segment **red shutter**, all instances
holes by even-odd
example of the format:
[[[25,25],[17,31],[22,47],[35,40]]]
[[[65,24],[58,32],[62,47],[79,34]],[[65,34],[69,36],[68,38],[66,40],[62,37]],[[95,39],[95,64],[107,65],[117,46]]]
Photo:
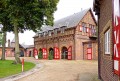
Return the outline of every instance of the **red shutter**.
[[[43,59],[47,59],[47,50],[48,49],[44,48],[42,50],[43,55]]]
[[[55,47],[54,48],[54,59],[60,59],[60,55],[59,48]]]
[[[120,13],[119,15],[120,9],[120,4],[119,0],[113,0],[113,9],[114,7],[113,12],[113,21],[114,19],[113,24],[113,38],[114,48],[113,53],[114,51],[114,72],[118,75],[120,76],[120,49],[119,51],[120,47]]]
[[[38,55],[38,51],[35,47],[33,51],[34,51],[34,58],[36,54],[37,55]]]
[[[90,27],[89,30],[89,36],[93,35],[91,33],[92,29]]]
[[[68,51],[68,60],[72,60],[72,46],[69,46]]]
[[[92,60],[92,48],[87,48],[87,58],[88,60]]]
[[[87,28],[87,33],[89,33],[89,28]]]
[[[82,32],[82,26],[80,24],[79,29],[80,27],[80,32]]]

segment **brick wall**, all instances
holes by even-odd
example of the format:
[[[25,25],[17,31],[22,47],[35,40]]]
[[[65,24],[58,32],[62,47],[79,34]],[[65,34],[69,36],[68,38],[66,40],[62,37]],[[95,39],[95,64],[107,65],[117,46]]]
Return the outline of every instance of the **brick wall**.
[[[100,52],[99,50],[100,54],[100,58],[101,56],[100,63],[100,75],[103,81],[118,81],[119,79],[119,78],[115,73],[114,75],[113,68],[113,60],[112,58],[113,52],[112,48],[113,50],[113,45],[112,40],[113,42],[112,37],[112,0],[101,0],[100,3],[101,4],[100,7],[100,11],[99,26],[99,30],[100,34],[99,32],[100,39],[100,43],[99,48],[100,46]],[[104,50],[105,48],[104,39],[105,41],[104,36],[104,34],[109,28],[111,33],[110,35],[111,39],[110,41],[111,41],[110,46],[111,52],[110,50],[110,55],[106,55]]]
[[[80,26],[82,22],[83,22],[87,23],[87,27],[89,27],[89,24],[91,24],[95,26],[96,26],[96,24],[93,18],[93,16],[92,16],[90,11],[89,10],[79,23],[78,26],[77,26],[73,28],[67,28],[64,33],[60,33],[60,30],[57,35],[52,34],[54,35],[51,36],[39,37],[40,36],[34,37],[35,49],[36,47],[39,51],[40,48],[47,48],[48,51],[50,47],[51,48],[55,47],[55,44],[58,48],[59,46],[60,54],[61,57],[61,51],[63,46],[64,48],[64,45],[67,49],[69,46],[72,46],[72,59],[81,60],[83,59],[83,42],[87,42],[92,40],[89,38],[89,33],[84,33],[80,32],[79,24]],[[49,51],[46,52],[49,54]]]
[[[89,42],[84,42],[83,45],[84,46],[83,49],[83,59],[86,60],[87,60],[87,49],[89,48],[89,44],[91,44],[92,52],[92,60],[97,60],[98,58],[98,46],[96,41],[93,41]]]
[[[58,33],[57,36],[52,35],[54,36],[48,36],[41,38],[42,37],[37,37],[33,40],[35,40],[35,48],[37,48],[37,50],[44,48],[47,48],[47,54],[49,54],[49,49],[52,48],[54,49],[54,47],[58,47],[60,51],[60,59],[61,57],[61,52],[63,47],[69,48],[67,47],[72,46],[72,59],[75,59],[75,57],[74,53],[75,55],[74,50],[75,50],[74,47],[74,28],[69,29],[65,30],[65,33],[61,34],[62,33]]]
[[[96,24],[92,16],[90,11],[88,11],[86,15],[83,17],[81,21],[80,21],[78,26],[77,26],[75,34],[75,51],[76,55],[75,56],[76,60],[79,59],[81,59],[82,60],[84,56],[83,55],[83,42],[87,42],[92,40],[89,38],[89,33],[84,33],[80,32],[80,30],[79,25],[81,25],[83,21],[84,22],[88,25],[87,26],[88,28],[90,23],[91,24],[95,26],[96,26]]]
[[[12,52],[13,48],[5,48],[6,51],[5,54],[6,57],[10,57],[14,56],[14,52],[13,51]],[[0,46],[0,58],[2,55],[2,48]]]

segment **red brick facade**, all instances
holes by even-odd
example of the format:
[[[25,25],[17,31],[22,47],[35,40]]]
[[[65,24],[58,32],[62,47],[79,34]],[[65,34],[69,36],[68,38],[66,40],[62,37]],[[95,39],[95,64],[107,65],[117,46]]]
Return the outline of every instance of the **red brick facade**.
[[[119,77],[118,75],[114,73],[114,67],[113,54],[113,50],[114,52],[113,47],[114,47],[113,44],[113,34],[112,30],[113,28],[112,17],[113,13],[112,12],[113,8],[112,3],[113,0],[94,0],[94,10],[98,16],[98,36],[99,34],[98,39],[98,48],[99,46],[98,50],[99,48],[98,59],[98,65],[99,69],[98,67],[99,71],[98,69],[99,78],[103,81],[120,81]],[[110,30],[110,54],[106,54],[105,51],[105,32],[108,30]]]
[[[41,36],[38,34],[36,34],[35,38],[34,36],[34,40],[35,48],[39,51],[41,49],[46,48],[47,52],[47,57],[49,54],[50,49],[53,49],[54,51],[54,47],[56,47],[59,49],[59,53],[58,51],[60,57],[58,58],[63,59],[69,59],[67,58],[61,57],[65,55],[63,54],[65,49],[66,49],[66,54],[68,57],[69,48],[72,47],[71,52],[72,59],[78,60],[79,58],[79,60],[86,59],[87,57],[84,58],[83,56],[84,56],[87,54],[82,51],[86,50],[87,51],[86,47],[84,50],[85,45],[84,42],[90,42],[92,43],[92,47],[94,50],[94,46],[95,44],[95,48],[96,50],[91,52],[93,52],[93,59],[97,59],[97,51],[96,53],[97,47],[97,42],[93,42],[96,40],[96,35],[91,33],[92,29],[90,30],[90,24],[91,25],[95,27],[96,30],[96,22],[92,13],[91,9],[89,9],[85,14],[74,27],[72,24],[70,28],[69,26],[71,25],[66,26],[62,26],[60,22],[60,21],[63,22],[61,21],[68,22],[65,24],[71,24],[75,23],[73,19],[73,22],[69,23],[70,19],[68,17],[69,21],[63,19],[66,19],[64,18],[60,20],[59,19],[59,23],[57,22],[58,23],[60,27],[57,27],[58,31],[57,29],[57,33],[56,35],[54,30],[56,29],[56,28],[52,30],[49,30],[52,31],[51,37],[50,35],[49,37],[49,33],[45,36]],[[86,29],[85,30],[86,32],[81,31],[81,29],[80,28],[83,22],[86,23],[86,27],[85,27]],[[64,27],[65,27],[64,33],[61,33],[61,28]],[[90,32],[88,32],[87,33],[87,28],[89,29]],[[45,32],[46,32],[46,31],[43,31],[42,34]],[[48,33],[49,31],[48,29],[47,31]],[[56,25],[56,22],[55,23]]]
[[[20,56],[23,57],[23,56],[26,57],[33,57],[34,56],[33,53],[34,45],[27,45],[25,48],[25,45],[21,46],[23,45],[19,44],[20,50]],[[9,47],[5,47],[5,57],[14,57],[15,49],[14,44],[15,46],[15,42],[11,42],[11,44],[9,41],[8,46]],[[0,47],[0,58],[2,55],[2,47]]]

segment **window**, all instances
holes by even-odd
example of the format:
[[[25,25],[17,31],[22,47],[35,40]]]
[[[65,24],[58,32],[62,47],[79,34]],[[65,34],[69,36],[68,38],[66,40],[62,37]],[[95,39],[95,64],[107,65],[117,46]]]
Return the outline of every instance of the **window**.
[[[92,47],[92,43],[88,43],[88,48],[91,48]]]
[[[58,29],[54,29],[54,34],[57,35],[57,33]]]
[[[96,31],[95,33],[96,29],[95,31],[95,26],[93,24],[91,29],[92,35],[95,35]]]
[[[42,37],[42,33],[39,33],[39,37]]]
[[[105,34],[105,47],[104,45],[105,50],[105,54],[110,54],[110,29],[106,31]]]
[[[82,32],[86,33],[87,29],[86,27],[86,23],[83,22],[82,25]]]
[[[49,36],[51,36],[51,31],[48,32]]]
[[[64,33],[65,29],[65,27],[62,27],[61,29],[61,33]]]
[[[43,32],[43,36],[45,37],[46,36],[46,32]]]

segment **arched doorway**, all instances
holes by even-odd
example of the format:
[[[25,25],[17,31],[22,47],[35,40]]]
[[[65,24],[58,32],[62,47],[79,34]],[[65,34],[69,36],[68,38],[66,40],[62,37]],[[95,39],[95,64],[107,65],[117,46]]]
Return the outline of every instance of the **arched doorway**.
[[[49,55],[50,53],[53,57],[54,59],[54,49],[53,48],[49,48]]]
[[[20,52],[20,57],[24,57],[24,51],[22,49]]]
[[[43,51],[42,50],[40,47],[39,52],[39,53]]]
[[[61,55],[61,59],[68,59],[68,49],[65,47],[63,47],[61,52],[62,54]]]

